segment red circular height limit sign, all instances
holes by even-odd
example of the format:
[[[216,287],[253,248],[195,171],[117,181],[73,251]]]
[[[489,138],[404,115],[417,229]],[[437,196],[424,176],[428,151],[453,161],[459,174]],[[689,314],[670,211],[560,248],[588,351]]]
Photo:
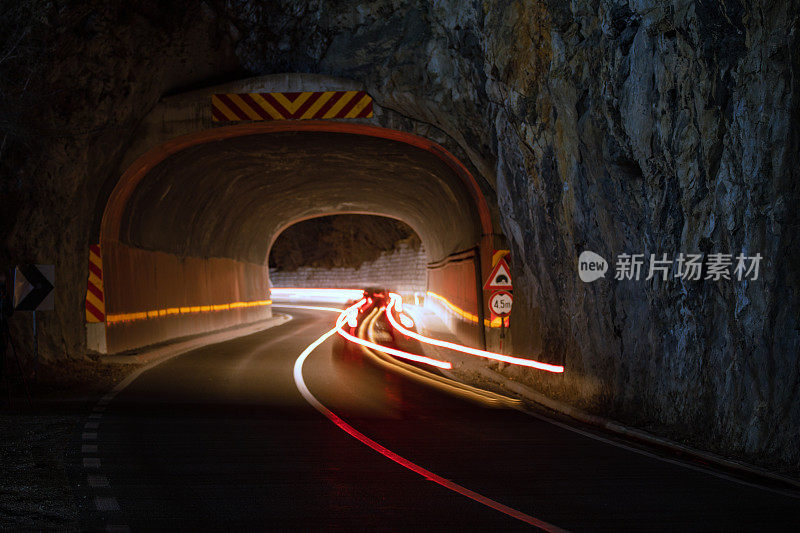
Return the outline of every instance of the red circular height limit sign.
[[[493,292],[489,300],[489,305],[490,309],[495,315],[503,317],[510,314],[513,302],[513,297],[511,293],[507,291],[497,291]]]

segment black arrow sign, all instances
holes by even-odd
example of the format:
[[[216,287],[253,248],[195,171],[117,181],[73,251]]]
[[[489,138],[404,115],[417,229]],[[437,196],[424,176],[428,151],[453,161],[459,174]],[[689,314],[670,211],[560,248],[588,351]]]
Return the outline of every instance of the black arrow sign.
[[[52,284],[39,269],[36,265],[18,265],[15,277],[15,309],[25,311],[35,311],[51,292],[54,288]],[[21,279],[17,278],[21,275]]]

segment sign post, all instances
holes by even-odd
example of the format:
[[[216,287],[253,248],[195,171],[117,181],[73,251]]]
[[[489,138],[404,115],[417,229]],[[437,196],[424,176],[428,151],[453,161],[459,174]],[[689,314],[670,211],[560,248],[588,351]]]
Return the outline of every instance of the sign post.
[[[55,265],[19,265],[15,268],[13,304],[15,310],[26,311],[33,311],[34,374],[38,361],[38,342],[36,310],[54,310],[54,296],[53,292],[55,280]]]
[[[491,313],[501,318],[501,339],[504,339],[505,321],[506,317],[510,314],[513,303],[513,295],[507,291],[496,291],[492,293],[489,302]]]
[[[493,268],[484,285],[484,290],[492,292],[489,301],[490,315],[499,317],[501,321],[501,331],[500,333],[501,345],[505,335],[505,324],[506,318],[510,313],[513,302],[513,296],[509,291],[513,290],[510,268],[504,256],[500,256]]]

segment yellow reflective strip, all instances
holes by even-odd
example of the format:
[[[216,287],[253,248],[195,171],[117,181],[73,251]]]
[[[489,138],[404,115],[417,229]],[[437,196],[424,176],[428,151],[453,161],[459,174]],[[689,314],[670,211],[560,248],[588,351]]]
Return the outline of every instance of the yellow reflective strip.
[[[96,317],[87,309],[86,312],[86,322],[91,323],[99,323],[102,321]]]
[[[450,302],[445,298],[435,293],[429,291],[427,294],[439,300],[444,303],[447,307],[456,313],[473,322],[478,322],[479,320],[477,316],[462,309],[456,306]]]
[[[371,102],[371,96],[365,95],[359,102],[357,105],[352,108],[350,112],[347,113],[346,118],[356,118],[361,111]]]
[[[163,317],[169,315],[184,314],[228,310],[238,308],[245,308],[263,306],[272,304],[272,300],[258,300],[260,301],[242,302],[235,302],[228,304],[221,304],[198,306],[176,307],[132,313],[125,313],[106,316],[108,323],[113,323],[145,319],[150,318]],[[91,293],[87,292],[87,300],[91,302],[99,310],[104,311],[104,305],[95,298]]]
[[[303,119],[312,119],[319,109],[336,93],[327,91],[323,92],[313,105],[299,118]]]
[[[439,300],[452,311],[473,322],[479,322],[479,318],[475,315],[464,310],[454,305],[441,295],[428,291],[427,294],[432,297]],[[484,319],[484,325],[487,327],[497,328],[502,327],[502,320],[500,317],[496,317],[492,320]]]
[[[147,312],[140,312],[138,313],[134,313],[120,314],[107,317],[109,322],[114,322],[129,321],[147,318]]]
[[[250,119],[255,120],[262,120],[261,116],[255,111],[237,94],[227,94],[228,98],[230,98],[232,102],[238,106],[240,110],[244,112]]]
[[[289,101],[283,93],[271,93],[272,96],[291,113],[294,114],[305,102],[311,96],[312,92],[302,92],[295,100],[294,102]]]
[[[212,95],[212,105],[218,109],[228,120],[233,121],[237,121],[242,120],[232,111],[220,100],[215,96],[217,95]]]
[[[88,279],[89,283],[96,287],[102,291],[103,287],[103,285],[102,280],[93,273],[90,272],[89,278]]]
[[[327,119],[330,118],[334,118],[344,106],[348,104],[355,96],[359,91],[347,91],[326,113],[323,118]]]

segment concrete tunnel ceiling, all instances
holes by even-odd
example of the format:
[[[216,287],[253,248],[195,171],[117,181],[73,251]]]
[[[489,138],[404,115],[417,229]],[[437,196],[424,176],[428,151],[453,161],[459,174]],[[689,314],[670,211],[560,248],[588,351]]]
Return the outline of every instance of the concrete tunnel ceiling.
[[[474,247],[480,239],[481,229],[476,207],[463,181],[445,162],[430,152],[402,142],[369,136],[332,132],[304,132],[263,133],[223,139],[191,146],[169,156],[152,168],[137,185],[122,214],[119,239],[126,244],[185,256],[224,257],[256,263],[266,263],[271,243],[284,228],[300,220],[333,213],[365,213],[389,216],[406,222],[419,234],[431,262],[441,261],[451,254]]]

